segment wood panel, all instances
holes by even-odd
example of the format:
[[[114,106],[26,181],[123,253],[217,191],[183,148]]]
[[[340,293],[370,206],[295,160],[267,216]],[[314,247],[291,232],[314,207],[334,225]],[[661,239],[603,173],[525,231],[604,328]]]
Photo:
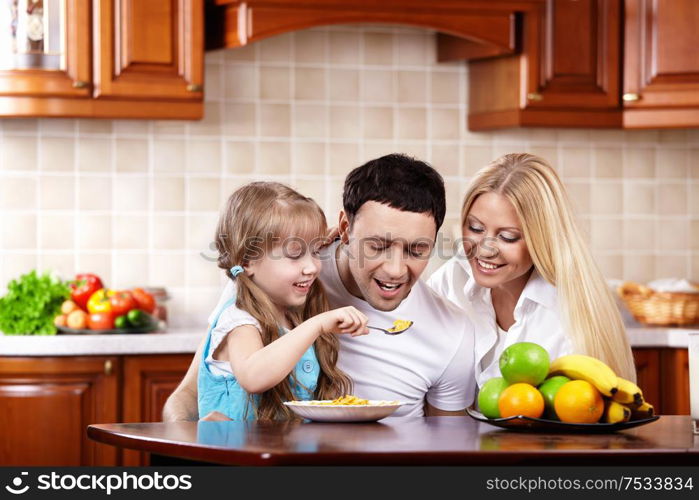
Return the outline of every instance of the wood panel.
[[[661,354],[660,376],[662,391],[660,395],[662,403],[663,412],[667,414],[690,415],[689,382],[688,349],[662,349]]]
[[[88,439],[85,430],[89,424],[118,421],[118,409],[117,398],[120,370],[118,357],[76,357],[64,358],[52,357],[40,358],[19,357],[3,359],[0,365],[0,427],[3,437],[0,441],[0,465],[40,466],[69,466],[90,465],[101,466],[118,465],[118,452],[112,447],[99,445]]]
[[[656,348],[634,348],[633,352],[637,376],[637,384],[643,392],[644,397],[649,403],[653,404],[656,412],[660,414],[665,413],[662,406],[661,393],[660,365],[661,359],[660,350]]]
[[[124,381],[122,422],[162,422],[162,409],[167,399],[183,378],[192,360],[193,354],[179,354],[173,355],[129,356],[124,358]],[[122,457],[122,466],[144,466],[150,463],[149,454],[124,449]]]
[[[95,4],[94,21],[95,31],[95,66],[94,73],[96,97],[112,97],[147,98],[151,100],[173,99],[190,100],[201,100],[203,79],[203,0],[150,0],[146,2],[135,0],[97,0]]]

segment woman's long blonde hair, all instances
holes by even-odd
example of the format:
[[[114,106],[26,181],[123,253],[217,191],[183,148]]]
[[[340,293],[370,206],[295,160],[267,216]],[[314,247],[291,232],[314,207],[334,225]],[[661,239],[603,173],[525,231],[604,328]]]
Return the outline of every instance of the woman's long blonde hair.
[[[611,292],[585,243],[575,220],[567,192],[555,171],[544,159],[530,154],[506,154],[480,170],[472,181],[462,208],[462,228],[466,223],[466,218],[476,198],[483,193],[495,192],[505,197],[513,206],[521,222],[525,241],[535,267],[542,277],[557,288],[564,324],[577,351],[600,359],[606,363],[621,377],[635,381],[636,375],[632,354],[620,313]]]
[[[266,346],[280,337],[280,322],[274,305],[268,295],[244,273],[234,278],[230,272],[231,267],[238,265],[245,266],[252,260],[261,258],[273,247],[284,242],[286,238],[302,239],[308,242],[325,237],[327,231],[326,220],[322,210],[315,201],[282,184],[274,182],[253,182],[238,189],[229,198],[220,216],[215,239],[219,255],[218,267],[225,270],[228,277],[235,280],[237,288],[236,306],[252,315],[260,323],[262,342]],[[337,366],[339,342],[335,334],[325,334],[318,337],[314,344],[315,350],[320,366],[320,373],[314,397],[321,399],[331,399],[351,392],[351,381]],[[257,419],[266,420],[294,417],[282,402],[295,399],[291,389],[292,375],[270,389],[261,394],[257,405],[253,405]],[[301,308],[288,310],[287,318],[294,327],[308,319],[329,309],[327,300],[321,284],[317,278],[310,288],[305,305]]]

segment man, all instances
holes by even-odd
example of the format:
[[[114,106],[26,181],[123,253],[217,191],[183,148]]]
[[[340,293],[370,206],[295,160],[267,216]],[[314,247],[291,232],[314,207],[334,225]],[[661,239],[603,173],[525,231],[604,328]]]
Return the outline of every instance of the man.
[[[393,415],[398,416],[464,415],[464,409],[472,403],[475,390],[474,365],[474,329],[464,312],[438,295],[419,279],[427,264],[446,211],[444,185],[441,176],[427,164],[403,155],[391,154],[371,161],[351,172],[346,178],[338,229],[340,238],[325,249],[320,277],[332,308],[352,305],[368,316],[370,325],[388,329],[396,319],[412,320],[413,324],[405,333],[393,336],[376,332],[358,337],[340,336],[340,352],[338,365],[353,381],[355,394],[362,398],[398,400],[406,403]],[[201,357],[201,345],[183,381],[167,401],[163,413],[165,421],[197,419],[197,372]],[[214,313],[235,293],[234,284],[229,282]]]

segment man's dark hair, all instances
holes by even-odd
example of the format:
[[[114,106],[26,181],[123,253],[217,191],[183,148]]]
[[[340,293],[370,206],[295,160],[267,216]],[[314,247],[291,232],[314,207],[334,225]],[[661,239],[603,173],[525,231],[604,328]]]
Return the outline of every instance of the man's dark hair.
[[[399,210],[420,213],[429,213],[434,218],[437,231],[441,226],[445,216],[446,206],[444,182],[439,173],[427,163],[402,154],[390,154],[370,161],[350,172],[346,177],[343,194],[343,207],[351,225],[362,204],[371,201],[378,202]]]

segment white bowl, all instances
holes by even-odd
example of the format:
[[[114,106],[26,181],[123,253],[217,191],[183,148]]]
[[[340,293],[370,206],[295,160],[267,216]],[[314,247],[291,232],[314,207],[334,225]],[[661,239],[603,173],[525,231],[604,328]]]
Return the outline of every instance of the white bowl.
[[[326,404],[320,405],[319,402],[328,403],[332,400],[325,400],[323,401],[294,401],[284,402],[285,405],[292,409],[300,417],[319,422],[366,422],[375,421],[386,417],[392,414],[405,403],[393,401],[388,401],[370,400],[369,404],[359,405],[332,405]]]

